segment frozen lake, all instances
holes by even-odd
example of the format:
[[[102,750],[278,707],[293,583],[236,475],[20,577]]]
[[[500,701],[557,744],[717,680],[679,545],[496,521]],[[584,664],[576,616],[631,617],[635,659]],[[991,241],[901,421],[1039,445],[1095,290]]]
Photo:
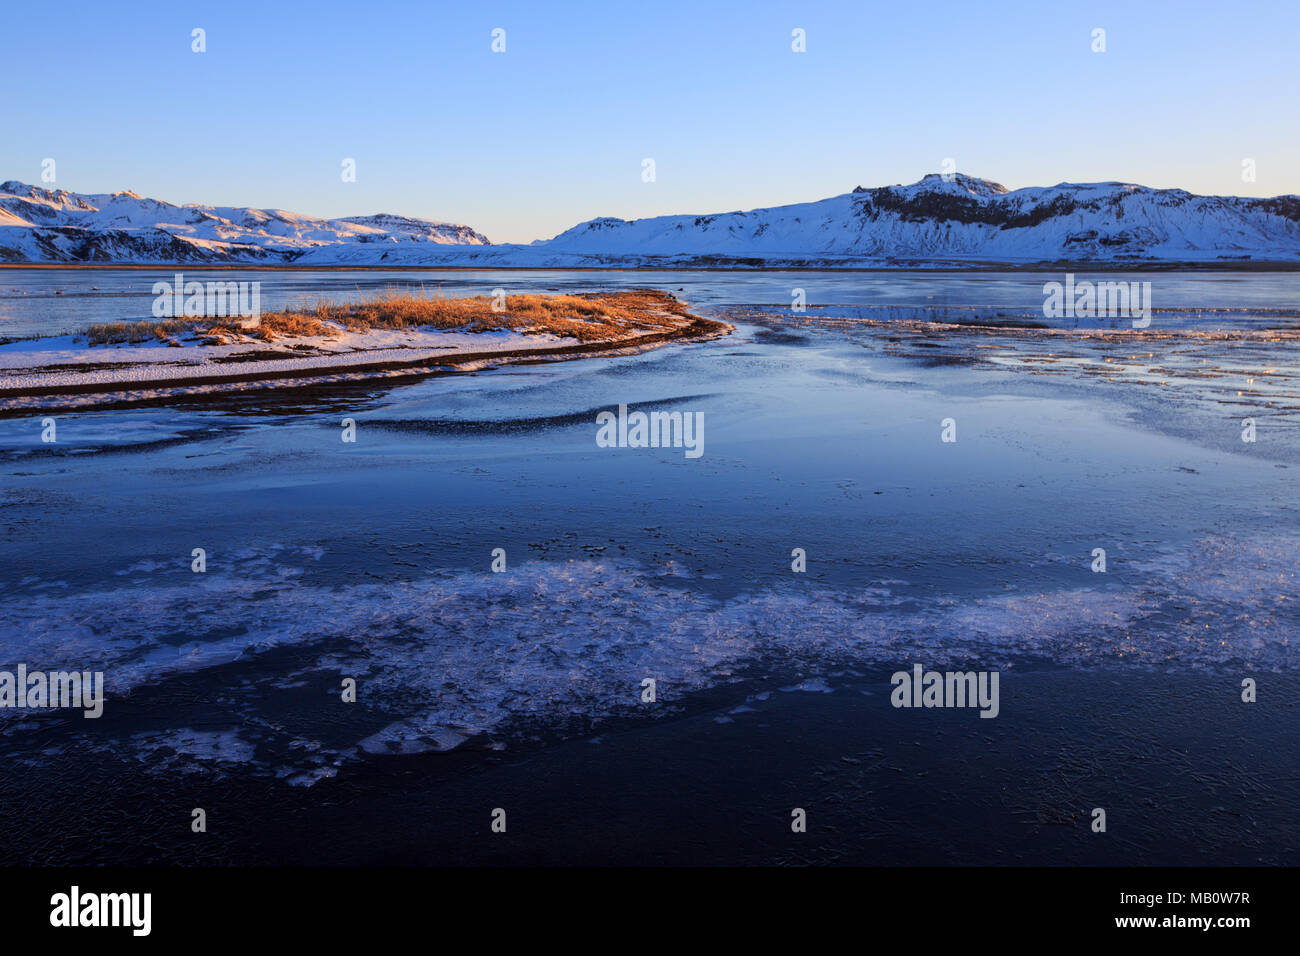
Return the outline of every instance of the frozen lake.
[[[61,334],[78,331],[89,323],[145,319],[151,317],[153,283],[172,280],[178,270],[190,281],[260,281],[262,308],[267,311],[321,298],[342,301],[389,287],[421,286],[450,296],[487,295],[499,287],[511,294],[651,286],[676,293],[698,306],[745,305],[791,306],[795,289],[802,289],[810,306],[906,307],[1000,310],[1013,315],[1042,318],[1043,283],[1063,280],[1062,272],[770,272],[494,270],[218,270],[153,268],[124,269],[0,268],[0,337]],[[1079,281],[1150,281],[1156,309],[1300,310],[1300,272],[1078,273]],[[1196,325],[1229,321],[1225,317],[1205,316]]]
[[[294,811],[326,799],[384,801],[395,762],[439,786],[463,787],[487,766],[530,766],[543,777],[582,764],[572,748],[617,730],[661,753],[670,727],[689,728],[696,762],[680,798],[704,797],[749,748],[797,786],[803,746],[862,760],[862,727],[941,777],[977,754],[1041,785],[1057,759],[1096,762],[1149,745],[1154,776],[1176,771],[1176,749],[1160,750],[1173,723],[1195,729],[1210,757],[1255,773],[1295,757],[1295,710],[1259,703],[1290,736],[1261,756],[1259,735],[1218,733],[1237,713],[1241,677],[1293,687],[1300,611],[1295,433],[1279,429],[1246,446],[1237,437],[1242,410],[996,366],[917,360],[843,326],[756,310],[728,338],[645,353],[434,378],[393,389],[362,385],[308,400],[300,396],[60,416],[57,445],[41,444],[38,418],[0,419],[0,566],[4,567],[0,659],[105,672],[105,717],[0,711],[0,751],[11,771],[0,805],[14,807],[34,780],[73,804],[85,774],[111,774],[160,798],[184,781],[232,781]],[[787,306],[794,286],[838,316],[868,306],[1039,308],[1044,275],[260,272],[266,305],[420,280],[452,294],[654,285],[722,318],[731,306]],[[65,331],[81,321],[147,316],[149,271],[0,270],[0,334]],[[888,673],[913,664],[1001,671],[1008,696],[998,720],[926,723],[920,713],[887,709]],[[1253,831],[1240,815],[1199,822],[1215,845],[1296,863],[1295,791],[1209,792],[1183,779],[1158,800],[1227,806],[1269,821]],[[1254,310],[1295,307],[1300,275],[1149,275],[1168,308]],[[703,415],[703,455],[691,459],[679,448],[599,448],[596,414],[616,406]],[[979,803],[990,842],[1024,831],[992,790]],[[1123,742],[1074,716],[1086,701],[1103,713],[1124,708]],[[260,858],[247,832],[199,860]],[[881,797],[896,824],[927,784]],[[1152,815],[1140,837],[1157,846],[1174,822]],[[803,736],[778,747],[770,735],[796,725]],[[1058,847],[1055,859],[1115,863]],[[360,688],[356,705],[339,700],[347,678]],[[642,701],[643,679],[657,681],[657,702]],[[136,799],[126,789],[110,799],[126,813]],[[356,442],[341,441],[343,418],[355,421]],[[72,816],[66,826],[94,828],[94,815]],[[793,551],[803,549],[807,571],[792,571]],[[142,859],[123,836],[120,858]],[[590,766],[589,789],[610,785]]]

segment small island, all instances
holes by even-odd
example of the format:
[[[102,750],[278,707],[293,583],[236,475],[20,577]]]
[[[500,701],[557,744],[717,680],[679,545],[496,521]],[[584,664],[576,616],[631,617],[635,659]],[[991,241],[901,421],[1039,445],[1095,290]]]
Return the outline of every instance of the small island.
[[[709,339],[730,333],[734,326],[692,314],[682,302],[664,291],[641,289],[561,295],[530,294],[453,298],[394,288],[353,302],[320,301],[248,318],[171,318],[90,325],[78,334],[0,342],[0,414],[160,403],[177,397],[218,393],[312,388],[373,379],[404,380],[453,371],[470,371],[501,364],[631,353],[676,341]]]

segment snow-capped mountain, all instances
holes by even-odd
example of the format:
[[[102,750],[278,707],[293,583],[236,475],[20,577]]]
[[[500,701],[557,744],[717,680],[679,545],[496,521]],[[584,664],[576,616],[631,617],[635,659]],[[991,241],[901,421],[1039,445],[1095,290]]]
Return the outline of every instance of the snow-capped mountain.
[[[863,189],[815,202],[718,214],[665,216],[638,220],[597,218],[530,245],[494,245],[472,228],[389,215],[323,220],[284,211],[168,204],[129,193],[82,195],[7,182],[0,186],[0,261],[166,263],[239,262],[301,265],[660,266],[891,266],[1049,262],[1144,263],[1233,261],[1300,262],[1300,195],[1269,198],[1215,197],[1114,182],[1026,188],[1013,191],[986,180],[956,173],[949,177],[930,175],[911,185]]]
[[[918,260],[1054,261],[1129,260],[1200,261],[1222,259],[1300,260],[1300,196],[1265,199],[1196,196],[1182,190],[1159,190],[1121,183],[1069,184],[1009,191],[999,184],[956,173],[950,180],[932,174],[911,185],[864,189],[816,202],[704,216],[668,216],[632,221],[605,218],[583,223],[542,244],[549,250],[604,256],[679,256],[749,258],[789,262],[867,260],[885,263]]]
[[[314,251],[346,247],[364,250],[362,258],[382,263],[385,251],[405,247],[458,244],[487,245],[489,241],[470,227],[386,214],[325,220],[281,210],[169,204],[127,191],[110,194],[79,194],[8,181],[0,185],[0,262],[98,262],[149,263],[292,262]]]

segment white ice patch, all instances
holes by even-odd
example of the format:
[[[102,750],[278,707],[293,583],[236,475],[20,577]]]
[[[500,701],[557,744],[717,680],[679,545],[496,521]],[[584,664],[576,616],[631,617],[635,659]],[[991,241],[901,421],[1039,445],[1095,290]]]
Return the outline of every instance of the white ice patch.
[[[130,586],[89,593],[27,593],[1,604],[0,661],[26,662],[30,668],[104,671],[107,709],[118,695],[180,674],[256,659],[271,648],[298,648],[292,675],[271,667],[243,676],[269,694],[314,672],[356,678],[364,712],[383,714],[389,723],[376,733],[373,721],[357,732],[351,751],[376,754],[441,751],[514,722],[589,720],[640,710],[641,680],[653,675],[660,702],[672,705],[694,691],[737,680],[748,670],[793,669],[808,677],[788,690],[827,692],[826,675],[852,664],[898,668],[921,660],[928,668],[958,663],[997,670],[1030,660],[1080,666],[1292,668],[1300,586],[1293,572],[1300,554],[1300,535],[1278,535],[1270,539],[1209,541],[1149,563],[1139,584],[1036,593],[901,602],[892,592],[787,586],[716,600],[638,565],[590,561],[524,564],[507,573],[443,572],[421,580],[325,587],[304,585],[283,560],[305,556],[301,548],[242,553],[230,568],[201,575],[152,573]],[[179,729],[169,747],[216,761],[251,760],[251,743]],[[309,766],[300,785],[330,774],[328,768]]]
[[[256,745],[242,739],[235,730],[213,731],[200,731],[189,728],[180,728],[164,734],[149,733],[134,735],[133,740],[141,750],[158,750],[165,747],[186,758],[220,763],[241,764],[253,761]]]
[[[833,693],[834,689],[823,679],[819,677],[817,678],[810,678],[796,684],[780,688],[783,692]]]
[[[401,721],[389,725],[379,732],[361,741],[358,746],[365,752],[378,755],[401,753],[406,754],[444,751],[454,749],[468,738],[446,728],[424,725],[417,721]]]

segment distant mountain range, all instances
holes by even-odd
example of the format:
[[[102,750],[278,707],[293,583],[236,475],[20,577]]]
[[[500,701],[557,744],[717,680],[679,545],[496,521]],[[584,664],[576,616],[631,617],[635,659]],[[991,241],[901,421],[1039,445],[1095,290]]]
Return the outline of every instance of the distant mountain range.
[[[325,220],[279,210],[171,204],[125,192],[86,195],[10,182],[0,183],[0,263],[55,263],[460,266],[648,266],[821,267],[1025,264],[1044,262],[1146,263],[1258,261],[1300,263],[1300,195],[1269,198],[1214,197],[1113,182],[1026,188],[1012,191],[990,181],[956,173],[948,178],[932,174],[911,185],[864,188],[816,202],[717,214],[664,216],[630,221],[603,217],[579,224],[550,240],[496,246],[471,227],[386,214]]]
[[[50,190],[11,181],[0,184],[0,261],[32,262],[157,263],[292,263],[314,254],[346,250],[360,251],[360,259],[380,260],[389,248],[487,245],[489,240],[469,227],[392,215],[377,215],[324,220],[281,210],[173,204],[143,197],[129,191],[110,194],[84,194]]]

